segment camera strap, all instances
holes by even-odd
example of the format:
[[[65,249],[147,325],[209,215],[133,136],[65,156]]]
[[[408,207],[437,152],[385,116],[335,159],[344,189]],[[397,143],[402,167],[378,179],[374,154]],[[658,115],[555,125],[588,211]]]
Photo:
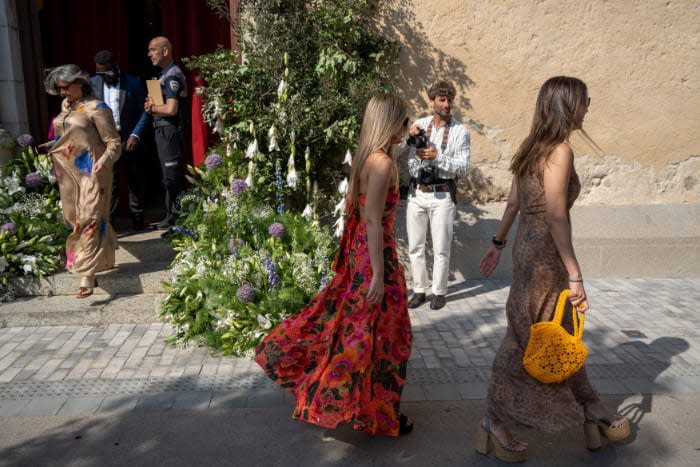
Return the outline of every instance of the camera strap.
[[[442,152],[444,153],[447,147],[448,140],[449,136],[449,132],[451,127],[451,119],[445,123],[446,127],[443,136],[441,146]],[[430,139],[432,132],[433,127],[433,123],[432,118],[426,130],[426,136]]]

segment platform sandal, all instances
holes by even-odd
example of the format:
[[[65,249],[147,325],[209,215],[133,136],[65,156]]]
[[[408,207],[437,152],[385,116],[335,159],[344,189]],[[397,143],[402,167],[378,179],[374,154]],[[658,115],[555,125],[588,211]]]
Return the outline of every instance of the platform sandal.
[[[623,441],[629,437],[631,433],[629,420],[623,416],[619,416],[611,422],[596,417],[587,410],[585,410],[584,434],[585,438],[586,448],[590,450],[598,450],[602,445],[603,436],[612,442],[618,442]]]
[[[521,442],[513,437],[509,443],[502,444],[491,431],[491,418],[485,417],[479,424],[477,432],[476,451],[483,455],[487,455],[493,450],[495,456],[498,460],[509,463],[517,463],[527,460],[527,449],[518,450],[517,447]]]

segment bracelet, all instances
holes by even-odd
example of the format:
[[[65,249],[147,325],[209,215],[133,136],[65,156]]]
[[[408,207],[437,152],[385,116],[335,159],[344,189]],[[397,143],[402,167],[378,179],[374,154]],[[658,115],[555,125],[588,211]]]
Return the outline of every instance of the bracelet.
[[[582,278],[576,279],[569,278],[568,281],[572,283],[583,283],[583,279]]]
[[[507,241],[507,240],[500,241],[496,239],[496,238],[495,234],[492,238],[492,243],[495,247],[497,249],[501,250],[505,248]]]

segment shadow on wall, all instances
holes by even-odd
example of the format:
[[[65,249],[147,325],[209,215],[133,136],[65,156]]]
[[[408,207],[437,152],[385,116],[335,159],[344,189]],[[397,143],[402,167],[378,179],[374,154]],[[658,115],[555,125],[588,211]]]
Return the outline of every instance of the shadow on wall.
[[[387,2],[382,15],[384,19],[384,29],[386,36],[401,43],[402,47],[396,85],[402,89],[414,112],[413,118],[429,114],[431,110],[427,92],[431,85],[440,78],[452,81],[457,89],[457,94],[453,108],[453,115],[473,132],[484,135],[484,124],[465,113],[474,109],[468,96],[468,90],[476,84],[467,73],[467,65],[462,61],[445,53],[432,44],[422,23],[418,21],[414,12],[415,8],[411,0],[392,0]],[[491,178],[486,176],[478,169],[472,168],[469,173],[458,181],[460,202],[469,204],[501,201],[508,195],[503,190],[494,185]],[[401,183],[406,187],[409,177],[407,171],[406,152],[399,159]]]
[[[398,78],[399,82],[399,87],[414,94],[406,94],[407,98],[416,111],[428,108],[427,90],[437,79],[447,79],[452,81],[457,89],[457,94],[454,112],[456,117],[462,119],[459,112],[472,109],[471,103],[466,91],[476,83],[468,76],[466,64],[460,60],[446,54],[434,46],[429,39],[422,23],[418,21],[414,12],[416,7],[411,0],[389,0],[381,14],[384,21],[384,30],[387,37],[400,42],[402,46],[400,61],[401,65]]]

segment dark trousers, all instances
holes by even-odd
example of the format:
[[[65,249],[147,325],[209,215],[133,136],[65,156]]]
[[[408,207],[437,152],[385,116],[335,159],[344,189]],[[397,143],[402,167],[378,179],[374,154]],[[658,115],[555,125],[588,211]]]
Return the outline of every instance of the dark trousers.
[[[178,197],[184,190],[185,185],[184,172],[184,159],[183,138],[182,131],[173,125],[155,126],[155,141],[161,169],[161,179],[165,191],[166,219],[171,222],[175,221]]]
[[[126,170],[127,182],[129,197],[129,206],[133,221],[141,223],[144,221],[144,211],[143,207],[144,193],[144,176],[143,152],[138,148],[133,151],[126,151],[123,145],[121,158],[113,165],[113,181],[110,206],[110,216],[113,220],[116,214],[120,195],[120,171],[123,166]]]

